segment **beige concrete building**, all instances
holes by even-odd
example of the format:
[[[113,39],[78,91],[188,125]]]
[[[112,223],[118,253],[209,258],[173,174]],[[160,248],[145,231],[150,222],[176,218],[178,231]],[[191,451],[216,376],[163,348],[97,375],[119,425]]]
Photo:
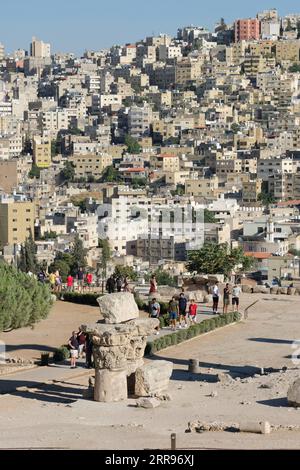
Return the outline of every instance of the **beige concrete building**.
[[[185,182],[185,194],[190,197],[213,198],[217,197],[218,188],[218,184],[219,180],[217,176],[214,176],[210,178],[194,179],[187,179]]]
[[[247,202],[245,203],[252,202],[253,202],[257,203],[259,194],[262,192],[262,180],[258,179],[258,180],[251,181],[247,181],[243,182],[242,189],[242,196],[243,202]]]
[[[51,140],[47,137],[34,137],[33,142],[33,156],[34,162],[37,167],[42,169],[50,167],[52,162],[51,157]]]
[[[11,193],[17,186],[23,182],[25,176],[30,169],[30,160],[25,158],[17,159],[10,160],[0,161],[0,189],[6,193]]]
[[[297,41],[280,41],[276,42],[276,60],[277,62],[290,61],[294,63],[299,63],[300,51],[300,40],[295,40]]]
[[[180,169],[180,162],[179,157],[173,154],[165,154],[161,155],[156,155],[150,156],[150,164],[153,169],[158,169],[163,171],[164,172],[172,172],[179,171]]]
[[[104,169],[112,164],[113,159],[111,155],[99,153],[99,154],[74,155],[70,160],[73,164],[75,168],[75,177],[79,178],[83,177],[84,178],[94,177],[95,179],[99,179]]]
[[[38,38],[33,37],[32,40],[30,47],[30,53],[31,57],[42,58],[50,58],[51,56],[51,47],[49,43],[44,43],[44,42],[37,39]]]
[[[8,200],[8,201],[3,200],[0,204],[0,247],[7,245],[20,244],[24,243],[31,233],[34,237],[34,204],[31,202],[16,202]]]
[[[177,62],[175,74],[176,79],[176,83],[179,85],[191,81],[198,79],[201,75],[201,63],[199,60],[195,60],[187,58],[185,58]]]

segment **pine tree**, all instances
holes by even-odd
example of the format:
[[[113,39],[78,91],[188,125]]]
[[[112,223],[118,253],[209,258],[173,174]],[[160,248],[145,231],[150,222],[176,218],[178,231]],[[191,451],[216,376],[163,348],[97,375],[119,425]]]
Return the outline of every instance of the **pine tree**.
[[[36,245],[33,239],[33,238],[31,231],[23,246],[22,244],[21,249],[18,265],[18,268],[22,271],[26,273],[30,272],[35,273],[37,273],[38,269],[38,264],[36,256]]]
[[[72,249],[70,253],[73,259],[73,261],[71,267],[71,271],[73,275],[77,274],[80,267],[84,268],[87,264],[86,255],[87,257],[87,252],[88,250],[83,248],[83,243],[78,234],[76,234],[75,237]]]

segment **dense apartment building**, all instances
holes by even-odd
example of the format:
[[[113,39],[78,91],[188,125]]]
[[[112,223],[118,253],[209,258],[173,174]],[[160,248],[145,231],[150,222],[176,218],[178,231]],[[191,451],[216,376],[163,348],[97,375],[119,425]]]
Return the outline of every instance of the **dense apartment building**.
[[[235,21],[234,29],[235,31],[235,42],[255,40],[259,40],[260,36],[260,21],[257,19],[240,19]]]
[[[51,140],[47,137],[42,137],[36,136],[33,140],[33,158],[35,165],[39,168],[47,168],[51,166]]]
[[[35,218],[34,206],[33,202],[21,201],[16,202],[12,199],[8,199],[2,198],[0,201],[0,247],[2,248],[7,245],[21,244],[25,242],[26,238],[28,238],[30,234],[34,235],[34,216]]]

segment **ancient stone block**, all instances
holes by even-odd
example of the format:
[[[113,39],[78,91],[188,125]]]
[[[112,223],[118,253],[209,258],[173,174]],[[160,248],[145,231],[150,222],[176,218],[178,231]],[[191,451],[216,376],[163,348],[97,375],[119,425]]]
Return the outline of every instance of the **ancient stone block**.
[[[133,294],[125,292],[120,293],[108,294],[98,298],[97,300],[100,308],[100,312],[103,316],[105,320],[105,323],[110,324],[122,323],[131,320],[135,319],[139,317],[139,310],[134,298]]]
[[[252,291],[252,287],[248,285],[242,285],[242,292],[245,293],[251,293]]]
[[[289,405],[296,407],[300,407],[300,378],[299,378],[290,386],[288,390],[287,397]]]
[[[136,375],[135,392],[137,396],[147,396],[167,390],[169,382],[172,373],[173,367],[173,363],[166,361],[156,361],[146,364],[142,367],[136,370]]]
[[[105,369],[96,369],[95,374],[94,400],[98,402],[118,402],[127,399],[127,375],[126,370],[117,370],[113,371]]]
[[[162,402],[158,399],[153,397],[149,398],[145,398],[141,399],[136,402],[136,406],[139,407],[151,409],[158,407],[161,403]]]

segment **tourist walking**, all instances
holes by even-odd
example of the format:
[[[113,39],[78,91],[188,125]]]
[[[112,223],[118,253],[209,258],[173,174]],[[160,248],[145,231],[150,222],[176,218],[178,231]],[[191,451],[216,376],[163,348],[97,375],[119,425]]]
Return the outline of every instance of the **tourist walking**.
[[[241,292],[241,288],[236,284],[235,284],[232,290],[232,310],[233,312],[238,311],[239,307],[239,300]]]
[[[150,288],[149,293],[150,295],[156,293],[157,291],[157,283],[155,275],[152,275],[150,281]]]
[[[187,299],[185,296],[184,292],[181,292],[179,298],[179,327],[187,327],[187,317],[186,319],[187,311]]]
[[[212,290],[213,302],[213,314],[217,314],[218,312],[219,294],[219,289],[218,284],[219,284],[217,280],[214,285]]]
[[[91,335],[87,334],[86,333],[85,350],[86,358],[86,362],[85,367],[89,369],[92,368],[93,364],[92,362],[93,344]]]
[[[227,314],[228,312],[228,307],[230,303],[230,293],[229,284],[227,283],[223,291],[223,314]]]
[[[62,281],[61,277],[59,273],[59,271],[57,271],[55,275],[56,275],[55,280],[55,288],[56,292],[61,292],[62,288]]]
[[[175,296],[173,296],[173,297],[169,303],[169,313],[171,328],[173,331],[176,330],[176,322],[178,318],[179,310],[179,306]]]
[[[189,308],[189,319],[192,324],[194,324],[196,323],[197,313],[197,309],[198,307],[194,300],[195,299],[191,299],[190,301]]]
[[[73,331],[68,343],[69,349],[70,347],[71,363],[71,368],[76,368],[76,361],[78,357],[78,354],[79,344],[76,331]]]
[[[83,268],[81,267],[80,267],[77,274],[78,288],[79,292],[83,292],[84,288],[84,277],[85,277]]]
[[[72,292],[74,287],[74,279],[72,275],[70,273],[67,278],[67,290],[68,292]]]
[[[93,280],[93,274],[91,273],[87,273],[86,276],[86,282],[89,292],[91,289],[91,288]]]
[[[123,288],[124,292],[130,292],[129,282],[127,277],[125,277],[124,282]]]
[[[120,276],[119,275],[116,279],[116,284],[117,292],[121,292],[123,283],[122,277]]]
[[[84,332],[82,331],[80,327],[79,326],[77,335],[78,345],[78,352],[79,358],[83,358],[83,353],[85,352],[85,348],[86,336]]]
[[[108,279],[106,283],[106,289],[108,292],[110,294],[115,292],[115,280],[112,274]]]
[[[49,280],[50,286],[53,291],[55,290],[56,278],[56,277],[55,273],[51,272],[49,275]]]
[[[160,313],[160,304],[158,303],[156,298],[153,298],[150,303],[149,308],[149,317],[152,318],[159,319]],[[159,325],[154,329],[156,329],[156,333],[158,336],[160,328],[160,327]]]

